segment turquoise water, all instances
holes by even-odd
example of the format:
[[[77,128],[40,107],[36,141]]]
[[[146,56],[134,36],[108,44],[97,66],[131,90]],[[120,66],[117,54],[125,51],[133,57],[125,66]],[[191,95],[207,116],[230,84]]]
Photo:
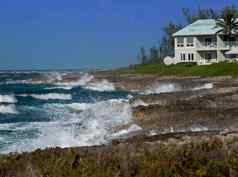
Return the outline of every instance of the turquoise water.
[[[0,73],[0,153],[31,151],[38,148],[57,147],[90,146],[109,142],[113,137],[114,132],[113,127],[126,123],[130,121],[131,109],[127,99],[134,94],[128,92],[116,91],[113,85],[107,81],[92,81],[93,77],[87,74],[79,72],[4,72]]]

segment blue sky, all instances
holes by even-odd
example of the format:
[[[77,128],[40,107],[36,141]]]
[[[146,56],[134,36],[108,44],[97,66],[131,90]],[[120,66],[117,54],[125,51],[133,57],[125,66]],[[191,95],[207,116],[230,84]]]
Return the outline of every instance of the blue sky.
[[[140,46],[150,47],[157,43],[160,37],[162,26],[172,20],[178,22],[183,23],[183,19],[181,15],[181,8],[188,7],[195,10],[199,4],[202,7],[211,7],[215,9],[219,9],[228,4],[232,3],[238,6],[238,0],[139,0],[5,0],[0,2],[0,69],[58,69],[81,68],[109,68],[128,65],[130,63],[137,63],[136,55]]]

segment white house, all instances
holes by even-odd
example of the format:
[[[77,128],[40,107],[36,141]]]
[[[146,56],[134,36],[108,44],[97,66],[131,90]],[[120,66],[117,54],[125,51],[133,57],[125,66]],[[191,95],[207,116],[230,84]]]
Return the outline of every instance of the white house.
[[[221,28],[217,27],[215,19],[210,19],[206,20],[199,20],[189,25],[177,32],[173,34],[175,42],[175,56],[172,63],[190,62],[194,62],[200,65],[210,64],[213,63],[217,63],[221,61],[238,61],[238,35],[233,35],[231,39],[227,40],[225,35],[220,32]]]

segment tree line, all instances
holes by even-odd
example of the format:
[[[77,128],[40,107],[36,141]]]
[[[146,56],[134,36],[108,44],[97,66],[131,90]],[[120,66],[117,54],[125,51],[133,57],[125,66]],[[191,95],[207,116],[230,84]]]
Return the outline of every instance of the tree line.
[[[185,20],[185,24],[181,24],[171,21],[166,25],[162,28],[163,34],[160,39],[158,44],[150,48],[149,52],[143,47],[141,47],[138,55],[138,59],[140,63],[141,64],[158,63],[163,64],[163,60],[166,56],[170,56],[173,57],[174,55],[174,39],[172,35],[176,32],[183,28],[183,27],[196,21],[200,19],[216,19],[217,21],[217,25],[222,27],[223,28],[224,28],[221,23],[223,23],[218,19],[224,19],[231,14],[233,19],[238,17],[238,9],[233,5],[228,5],[223,8],[219,10],[215,10],[211,8],[202,8],[199,6],[195,11],[188,8],[183,8],[182,10],[182,14]]]

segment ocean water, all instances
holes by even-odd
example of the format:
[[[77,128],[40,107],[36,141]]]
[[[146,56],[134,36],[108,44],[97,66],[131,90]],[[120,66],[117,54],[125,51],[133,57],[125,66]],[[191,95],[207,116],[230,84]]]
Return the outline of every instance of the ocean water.
[[[50,147],[64,147],[87,146],[103,144],[110,142],[110,140],[121,134],[137,129],[138,127],[134,125],[127,130],[123,130],[116,132],[114,128],[119,125],[126,124],[131,121],[131,107],[127,100],[136,93],[116,91],[114,85],[106,80],[98,81],[93,80],[93,76],[86,73],[78,72],[54,71],[48,72],[30,71],[26,72],[18,71],[0,72],[0,154],[15,152],[32,151],[39,148],[43,149]]]

